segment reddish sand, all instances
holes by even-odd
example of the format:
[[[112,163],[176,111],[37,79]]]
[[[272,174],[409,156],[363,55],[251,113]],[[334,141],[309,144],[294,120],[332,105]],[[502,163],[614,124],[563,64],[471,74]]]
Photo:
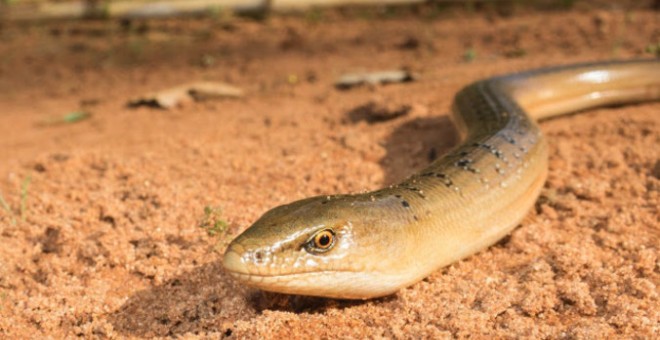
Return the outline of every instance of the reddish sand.
[[[362,191],[395,182],[427,164],[431,153],[442,154],[456,143],[457,135],[447,116],[454,93],[470,82],[488,76],[537,67],[616,58],[650,57],[645,48],[660,41],[660,15],[650,9],[603,8],[537,12],[522,9],[503,15],[488,11],[469,12],[452,9],[437,13],[315,12],[305,17],[274,17],[265,21],[161,20],[122,26],[114,22],[59,23],[0,27],[0,192],[15,215],[0,208],[0,338],[85,336],[122,337],[184,336],[195,337],[399,337],[651,338],[658,337],[660,318],[659,299],[660,103],[595,110],[541,123],[551,148],[549,179],[535,209],[511,236],[491,248],[442,270],[393,296],[369,301],[341,301],[266,293],[240,286],[224,273],[219,260],[226,244],[268,208],[311,195]],[[201,79],[225,81],[245,89],[246,97],[192,103],[178,109],[126,108],[125,102],[135,95]],[[339,91],[332,84],[344,72],[389,70],[406,67],[420,77],[414,82]],[[371,101],[390,107],[411,106],[409,114],[383,123],[351,122],[348,112]],[[218,236],[211,236],[200,226],[206,206],[218,207],[229,227]],[[68,124],[41,124],[48,120],[82,108],[92,114],[90,119]],[[471,48],[476,53],[472,62],[463,57]],[[26,178],[31,179],[23,196],[20,189]],[[24,218],[20,218],[22,195],[25,203]]]

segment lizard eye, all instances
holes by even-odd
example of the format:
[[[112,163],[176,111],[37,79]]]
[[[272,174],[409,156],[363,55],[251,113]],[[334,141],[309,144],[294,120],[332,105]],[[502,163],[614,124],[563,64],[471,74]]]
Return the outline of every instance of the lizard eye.
[[[330,250],[333,246],[335,242],[336,238],[334,232],[330,229],[323,229],[315,234],[306,244],[306,251],[314,253],[322,253]]]

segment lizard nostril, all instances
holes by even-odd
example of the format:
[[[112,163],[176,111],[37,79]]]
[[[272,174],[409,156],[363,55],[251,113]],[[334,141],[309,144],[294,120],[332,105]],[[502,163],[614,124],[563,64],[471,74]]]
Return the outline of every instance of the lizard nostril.
[[[268,254],[266,251],[262,250],[255,250],[253,253],[253,259],[256,264],[262,264],[267,262],[268,260]]]

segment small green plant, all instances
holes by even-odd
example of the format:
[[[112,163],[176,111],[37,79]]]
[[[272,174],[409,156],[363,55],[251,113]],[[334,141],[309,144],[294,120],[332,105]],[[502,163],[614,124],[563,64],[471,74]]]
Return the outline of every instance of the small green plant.
[[[232,27],[232,23],[236,18],[236,14],[232,10],[220,5],[210,6],[208,11],[208,15],[214,23],[224,28],[228,28]],[[208,33],[210,38],[212,36],[211,32]]]
[[[287,75],[287,80],[288,84],[293,85],[297,85],[295,84],[299,83],[299,78],[297,74],[293,73]]]
[[[475,60],[477,56],[476,50],[474,48],[470,47],[463,53],[463,60],[466,62],[471,62]]]
[[[228,223],[222,219],[222,208],[220,207],[204,206],[204,216],[198,226],[206,231],[208,236],[212,237],[216,237],[220,238],[223,234],[227,232],[228,227]],[[220,253],[227,245],[230,239],[224,238],[214,246],[213,245],[212,251]]]
[[[660,42],[653,44],[646,45],[645,52],[653,55],[656,57],[660,57]]]
[[[70,124],[78,122],[87,119],[91,117],[91,113],[83,110],[74,111],[67,113],[62,116],[49,118],[41,122],[39,125],[46,126],[64,124]]]
[[[16,219],[14,214],[9,205],[4,198],[0,192],[0,204],[2,207],[7,213],[10,216],[12,225],[16,225]]]
[[[87,112],[83,111],[75,111],[67,114],[62,117],[62,122],[65,123],[74,123],[88,118],[91,115]]]
[[[219,5],[213,5],[209,7],[208,12],[209,17],[213,20],[218,21],[224,18],[226,14],[225,13],[227,12],[226,9]]]
[[[205,229],[208,235],[213,237],[220,235],[226,231],[229,224],[221,218],[222,212],[222,208],[218,207],[205,206],[204,209],[204,216],[202,220],[199,225],[199,227]]]
[[[324,20],[324,12],[320,9],[316,7],[314,7],[305,12],[305,19],[308,23],[312,24],[316,24]]]
[[[19,216],[21,221],[23,222],[26,220],[27,212],[27,204],[28,192],[29,186],[31,182],[31,177],[29,174],[22,182],[21,184]],[[16,215],[2,194],[0,192],[0,205],[2,208],[10,216],[12,225],[16,225],[17,221]]]

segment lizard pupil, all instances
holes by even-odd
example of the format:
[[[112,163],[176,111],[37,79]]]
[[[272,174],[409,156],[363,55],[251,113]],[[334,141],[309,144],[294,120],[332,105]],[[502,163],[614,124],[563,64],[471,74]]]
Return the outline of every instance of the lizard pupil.
[[[330,237],[327,235],[322,235],[319,239],[319,245],[323,247],[329,245],[330,241]]]

